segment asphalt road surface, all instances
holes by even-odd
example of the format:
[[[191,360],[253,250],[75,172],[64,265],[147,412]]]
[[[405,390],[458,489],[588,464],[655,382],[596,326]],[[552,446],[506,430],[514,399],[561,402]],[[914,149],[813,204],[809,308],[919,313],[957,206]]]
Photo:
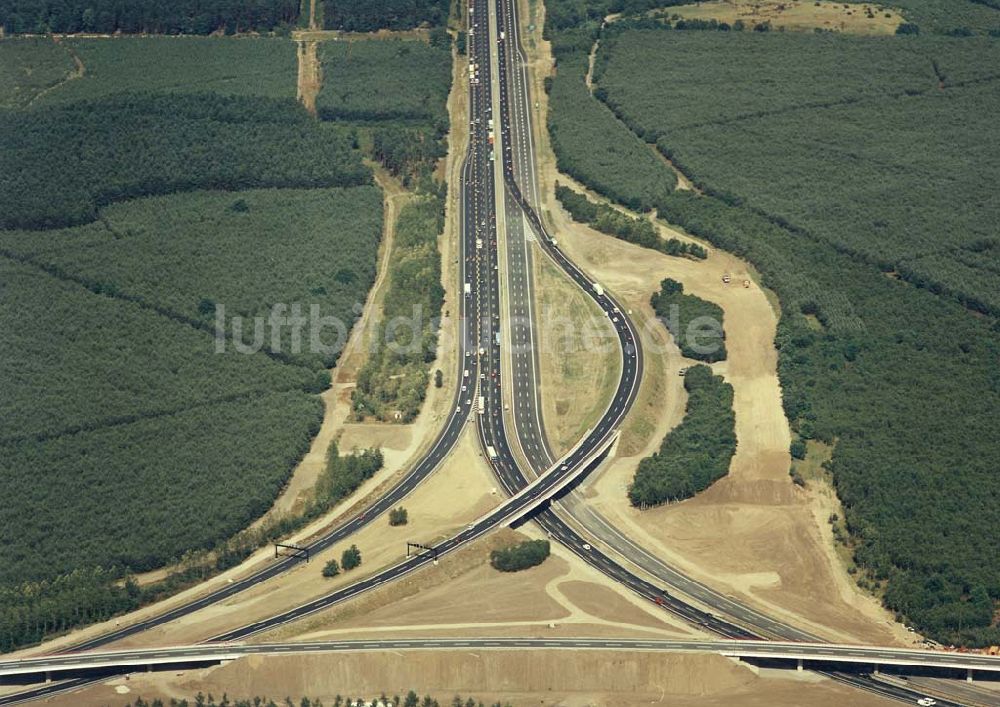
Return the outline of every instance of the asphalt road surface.
[[[530,200],[538,203],[530,122],[531,113],[524,53],[521,45],[516,3],[509,0],[495,0],[495,12],[505,34],[497,43],[500,134],[503,154],[503,179],[509,199],[519,205],[542,250],[554,260],[575,283],[595,300],[616,327],[624,357],[623,373],[610,407],[597,427],[614,419],[617,425],[634,400],[641,374],[642,353],[629,318],[608,294],[598,294],[592,281],[569,261],[546,232]],[[535,516],[542,527],[583,559],[617,581],[676,614],[718,635],[736,638],[764,637],[739,625],[701,611],[635,575],[589,543],[549,509]],[[657,577],[667,576],[669,584],[765,634],[806,641],[814,637],[791,626],[784,625],[683,576],[651,555],[605,522],[587,524],[586,520],[604,520],[591,511],[589,515],[578,513],[573,516],[591,530],[590,524],[598,528],[598,537]],[[536,472],[552,462],[547,446],[532,443],[545,437],[538,403],[537,376],[531,363],[537,364],[537,356],[520,351],[514,352],[514,416],[522,450]],[[493,434],[481,429],[482,439],[492,439],[501,459],[494,465],[503,485],[512,493],[526,482],[512,455],[508,444],[497,438],[503,435],[503,425],[494,424]],[[514,260],[510,285],[531,298],[531,271],[516,261],[521,248],[528,249],[519,227],[521,221],[508,213],[509,259]],[[830,674],[831,677],[867,690],[909,701],[915,697],[913,691],[886,691],[882,683],[848,674]],[[529,328],[534,326],[528,308],[521,304],[521,321]],[[533,340],[528,334],[517,340],[523,346]],[[568,501],[568,510],[579,510],[580,504]],[[484,362],[484,370],[492,369],[492,362]],[[502,403],[500,409],[490,413],[502,415]]]
[[[500,349],[496,339],[500,317],[496,212],[497,190],[493,167],[490,123],[495,112],[491,60],[497,66],[500,114],[509,115],[507,61],[500,41],[498,54],[491,54],[491,32],[487,19],[493,9],[487,0],[475,0],[469,56],[479,70],[470,76],[471,144],[463,169],[462,204],[463,243],[459,269],[463,284],[461,357],[464,361],[451,415],[427,455],[392,489],[365,512],[308,545],[313,553],[335,544],[398,503],[430,473],[452,449],[470,412],[479,412],[478,396],[483,396],[483,414],[477,415],[484,444],[497,450],[494,466],[512,495],[526,484],[509,446],[503,423]],[[530,148],[530,125],[526,123],[527,93],[522,93],[520,107],[523,119],[513,132],[522,136],[521,143],[513,143],[510,119],[499,120],[502,168],[504,213],[520,232],[521,249],[511,248],[507,260],[521,258],[521,275],[530,277],[527,233],[537,233],[543,249],[581,288],[590,293],[611,320],[618,335],[624,361],[621,381],[607,412],[585,439],[529,492],[516,497],[458,535],[439,544],[432,553],[415,556],[359,582],[278,615],[213,638],[214,643],[244,638],[331,606],[411,572],[532,507],[568,478],[611,438],[635,398],[643,365],[634,327],[610,296],[596,294],[592,283],[548,238],[527,198],[537,199]],[[536,517],[547,531],[601,570],[664,607],[723,636],[750,637],[754,634],[682,603],[624,569],[598,551],[585,548],[583,539],[551,512],[544,511]],[[73,647],[73,652],[94,648],[183,616],[290,569],[301,560],[287,557],[264,570],[176,610]],[[535,348],[528,338],[526,348],[532,361],[530,386],[535,422],[536,461],[552,457],[544,442],[535,373]],[[67,681],[0,699],[2,705],[80,686],[90,681]],[[493,21],[504,17],[506,37],[517,39],[516,18],[512,5],[499,0]],[[525,358],[518,389],[529,390],[529,362]],[[870,685],[854,676],[845,677],[865,689],[888,690],[883,684]],[[525,197],[516,182],[515,165],[529,196]],[[525,290],[519,306],[530,307],[530,290]],[[532,439],[527,431],[521,446]]]
[[[53,671],[111,664],[118,666],[145,666],[159,662],[225,659],[254,654],[280,655],[290,653],[345,652],[377,650],[491,648],[498,649],[528,648],[680,651],[715,653],[728,656],[763,657],[785,660],[796,659],[853,662],[883,666],[916,663],[963,670],[971,667],[984,671],[1000,671],[1000,659],[977,655],[845,645],[690,639],[663,639],[468,637],[464,638],[363,639],[247,644],[220,644],[125,650],[38,658],[19,661],[0,661],[0,676],[30,671]]]

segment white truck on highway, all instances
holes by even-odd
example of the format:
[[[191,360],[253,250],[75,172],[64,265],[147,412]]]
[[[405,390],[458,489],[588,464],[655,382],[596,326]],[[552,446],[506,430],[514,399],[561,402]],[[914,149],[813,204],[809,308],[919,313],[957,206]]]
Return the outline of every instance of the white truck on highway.
[[[605,296],[604,288],[600,284],[595,282],[593,285],[594,290],[598,296]]]
[[[478,412],[481,415],[485,413],[485,400],[484,396],[478,396],[478,402],[477,406]]]
[[[493,446],[487,445],[486,448],[487,455],[490,460],[495,460],[498,458],[498,454]]]
[[[467,282],[464,285],[464,293],[467,295],[471,295],[471,283]]]

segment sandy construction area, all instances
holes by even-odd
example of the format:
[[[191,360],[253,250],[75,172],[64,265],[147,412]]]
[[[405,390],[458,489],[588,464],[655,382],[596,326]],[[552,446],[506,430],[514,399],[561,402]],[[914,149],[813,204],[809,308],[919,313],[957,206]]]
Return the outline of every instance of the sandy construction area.
[[[824,2],[800,0],[712,0],[712,1],[666,8],[663,14],[676,15],[685,18],[714,19],[731,24],[742,19],[748,29],[763,22],[769,22],[774,29],[812,31],[816,28],[852,34],[875,35],[893,34],[898,26],[904,19],[898,10],[875,4]]]
[[[403,651],[308,655],[303,657],[253,656],[220,667],[180,673],[138,674],[45,702],[56,707],[117,707],[138,698],[193,698],[198,692],[233,698],[267,695],[279,701],[289,695],[297,705],[300,697],[318,698],[330,706],[337,695],[366,696],[405,694],[410,688],[448,704],[456,694],[489,703],[497,701],[515,706],[552,705],[567,707],[634,707],[638,704],[669,705],[673,707],[818,707],[880,707],[896,703],[833,683],[808,672],[761,670],[715,655],[700,653],[668,653],[612,651],[499,650],[469,649],[442,651]]]

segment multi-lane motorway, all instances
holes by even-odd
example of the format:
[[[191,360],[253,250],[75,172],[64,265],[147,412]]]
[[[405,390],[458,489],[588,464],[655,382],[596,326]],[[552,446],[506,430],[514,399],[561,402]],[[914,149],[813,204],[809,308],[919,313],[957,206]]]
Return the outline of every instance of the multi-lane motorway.
[[[522,328],[534,328],[530,308],[519,307],[517,291],[530,302],[531,284],[530,257],[520,253],[529,250],[520,226],[526,221],[542,251],[554,260],[572,280],[595,300],[616,327],[625,361],[621,379],[608,411],[599,424],[605,424],[619,407],[624,415],[634,399],[634,389],[625,394],[633,374],[638,381],[642,363],[641,349],[628,316],[607,294],[602,292],[566,257],[547,234],[537,214],[538,204],[526,63],[520,39],[516,0],[496,0],[495,11],[502,31],[497,41],[500,136],[503,156],[503,183],[509,199],[520,207],[524,221],[508,207],[506,236],[509,253],[508,288],[513,289],[511,309]],[[571,498],[566,506],[572,517],[590,531],[592,527],[605,543],[647,571],[710,606],[756,629],[760,634],[697,609],[644,580],[589,544],[555,513],[545,510],[536,517],[543,528],[590,564],[645,597],[721,636],[738,637],[778,636],[798,640],[813,639],[809,634],[775,621],[685,577],[643,550],[592,511],[587,513]],[[521,333],[518,350],[511,351],[514,427],[529,464],[537,470],[549,465],[552,456],[546,444],[534,444],[545,437],[539,405],[536,350],[525,351],[524,346],[533,346],[534,336]],[[912,700],[914,693],[855,675],[828,673],[836,679],[898,699]],[[525,478],[511,457],[496,465],[497,474],[510,493],[525,484]],[[510,445],[498,444],[502,458]]]
[[[435,546],[435,553],[412,557],[361,581],[284,612],[216,637],[214,643],[244,638],[323,609],[398,578],[502,524],[527,515],[605,454],[636,395],[643,367],[635,328],[613,298],[596,290],[592,281],[562,253],[545,231],[537,215],[538,197],[531,140],[530,109],[523,55],[516,61],[505,49],[520,52],[515,4],[506,0],[474,0],[470,6],[469,76],[470,144],[462,170],[460,222],[462,229],[459,263],[460,362],[455,397],[447,421],[427,453],[403,479],[369,509],[308,545],[313,552],[332,546],[395,505],[433,471],[454,446],[470,414],[475,416],[481,440],[501,481],[513,497],[462,532]],[[537,357],[531,308],[531,248],[533,243],[598,303],[615,329],[622,355],[622,375],[611,404],[593,429],[562,459],[554,461],[545,439],[537,381]],[[587,544],[583,537],[551,511],[544,510],[535,517],[547,532],[601,571],[667,609],[723,637],[750,638],[755,634],[678,600]],[[251,576],[175,610],[73,647],[73,652],[94,648],[178,618],[251,587],[293,567],[300,560],[288,557]],[[509,328],[508,342],[518,343],[510,367],[517,444],[538,476],[529,486],[507,439],[503,400],[504,360],[498,335],[505,316],[520,327]],[[2,705],[85,684],[86,680],[73,680],[0,699]],[[848,675],[856,685],[892,696],[912,698],[912,694]],[[500,248],[505,248],[506,308],[502,310]],[[629,642],[584,642],[579,647],[608,647]],[[490,647],[491,638],[457,643]],[[364,647],[346,641],[344,649]],[[84,660],[86,656],[74,655],[67,660]]]

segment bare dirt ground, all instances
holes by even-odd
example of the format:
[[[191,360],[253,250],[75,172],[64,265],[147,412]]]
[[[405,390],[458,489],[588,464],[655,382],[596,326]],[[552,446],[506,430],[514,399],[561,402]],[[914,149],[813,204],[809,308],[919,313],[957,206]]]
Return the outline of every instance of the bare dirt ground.
[[[543,254],[536,249],[533,259],[533,270],[536,320],[538,324],[539,383],[543,392],[542,404],[546,435],[554,452],[559,456],[569,450],[595,422],[608,406],[621,373],[621,360],[615,334],[610,322],[592,300],[573,283]]]
[[[834,550],[826,520],[828,507],[818,494],[798,490],[788,475],[790,432],[783,412],[774,345],[777,316],[770,297],[756,282],[752,269],[735,257],[710,247],[707,261],[672,258],[627,244],[572,222],[554,199],[554,182],[573,183],[557,171],[546,131],[538,128],[536,136],[546,214],[567,253],[586,271],[619,295],[641,327],[646,354],[646,371],[638,402],[625,427],[615,460],[587,482],[584,489],[595,509],[638,542],[689,575],[775,616],[832,639],[898,643],[912,640],[871,597],[862,594],[850,580]],[[656,450],[665,432],[682,420],[685,400],[678,370],[688,365],[671,342],[661,345],[662,325],[653,322],[649,298],[665,276],[683,282],[686,291],[723,307],[729,359],[713,366],[734,388],[738,448],[727,477],[693,500],[643,512],[630,508],[625,492],[640,458]],[[543,104],[537,125],[545,126],[546,96],[540,84],[551,68],[550,49],[537,28],[529,44],[534,97]],[[661,236],[692,240],[687,235],[660,223]],[[733,278],[729,286],[721,282],[724,273]]]
[[[502,575],[488,564],[490,550],[522,541],[525,535],[540,537],[539,530],[526,526],[522,531],[503,530],[486,537],[441,560],[440,564],[310,620],[305,620],[265,638],[269,640],[317,640],[358,637],[495,636],[542,637],[590,636],[676,637],[693,636],[695,632],[645,600],[623,593],[615,584],[560,547],[553,547],[553,554],[542,565],[525,571]]]
[[[295,30],[291,32],[292,39],[302,41],[340,41],[363,40],[390,40],[403,39],[429,41],[430,34],[428,29],[418,28],[407,30],[389,30],[385,29],[367,33],[361,32],[347,32],[339,30],[326,30],[311,28],[303,30]]]
[[[712,19],[731,24],[740,19],[749,27],[768,21],[773,28],[800,31],[812,31],[816,28],[853,34],[875,35],[893,34],[904,19],[898,10],[876,4],[827,2],[817,2],[801,0],[712,0],[708,2],[666,8],[661,13],[685,18]]]
[[[316,100],[322,86],[322,67],[318,57],[318,41],[304,40],[298,43],[297,99],[301,102],[311,115],[316,116]]]
[[[278,701],[288,695],[296,702],[305,695],[331,705],[336,695],[405,695],[410,688],[431,695],[446,705],[456,693],[488,704],[497,701],[519,707],[530,705],[632,707],[640,703],[678,707],[832,707],[849,704],[853,707],[880,707],[894,703],[845,687],[810,673],[762,670],[715,655],[700,653],[659,653],[636,651],[586,651],[465,649],[449,651],[402,651],[298,656],[252,656],[220,667],[180,673],[138,674],[45,702],[56,707],[118,707],[138,698],[192,698],[198,693],[241,698],[265,694]]]

